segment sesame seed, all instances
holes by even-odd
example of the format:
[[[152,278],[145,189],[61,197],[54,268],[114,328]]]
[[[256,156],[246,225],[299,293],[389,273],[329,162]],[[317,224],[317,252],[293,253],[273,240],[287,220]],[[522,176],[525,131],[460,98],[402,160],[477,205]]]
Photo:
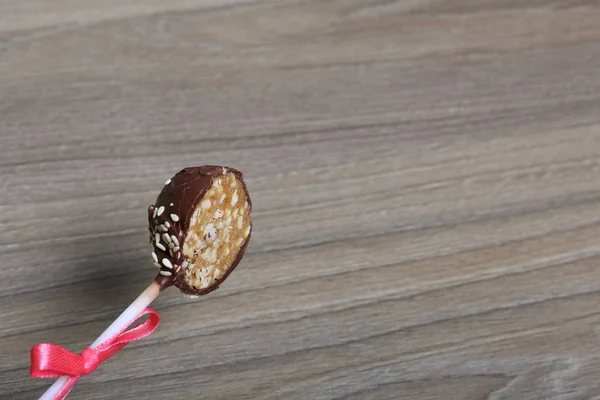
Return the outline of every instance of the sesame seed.
[[[156,244],[155,242],[156,247],[162,250],[162,251],[166,251],[166,247],[160,243],[158,241]]]
[[[223,215],[224,214],[222,210],[221,209],[217,209],[214,214],[214,218],[216,219],[220,219]]]
[[[155,207],[154,206],[153,217],[154,218],[156,218],[158,209]]]
[[[179,241],[175,235],[171,235],[171,239],[175,245],[179,246]]]
[[[174,256],[174,254],[171,248],[169,248],[169,254],[172,259]]]
[[[166,267],[172,269],[173,267],[171,263],[168,258],[163,258],[162,260],[162,264]]]
[[[182,266],[183,268],[187,268],[189,263],[188,263],[187,259],[186,261],[183,261]]]
[[[163,213],[165,209],[164,206],[160,206],[158,210],[157,215],[158,216],[162,215],[162,213]]]
[[[161,270],[160,273],[161,275],[166,276],[170,276],[173,274],[169,271]]]
[[[161,268],[161,265],[159,263],[155,262],[154,261],[153,265],[158,268]]]
[[[209,199],[205,199],[201,201],[201,206],[203,209],[207,209],[211,207],[211,203]]]
[[[161,231],[165,232],[169,231],[168,230],[167,226],[164,225],[166,224],[162,224],[158,227]]]
[[[171,179],[168,179],[165,183],[165,185],[168,185],[171,181]]]
[[[160,235],[161,234],[157,233],[155,235],[155,240],[157,244],[160,242]]]
[[[171,206],[173,206],[175,204],[171,202],[170,205]]]
[[[237,191],[235,191],[232,197],[231,205],[234,206],[237,204],[238,200],[238,196]],[[159,214],[160,216],[160,213]]]
[[[172,242],[170,242],[169,241],[168,246],[169,249],[173,249],[175,246],[176,245]]]
[[[222,204],[226,197],[226,195],[227,194],[223,193],[220,198],[219,203]]]
[[[166,222],[165,220],[164,225],[167,229],[170,228],[171,225],[170,224],[167,220]]]
[[[170,243],[171,242],[171,238],[170,237],[167,233],[163,233],[162,237],[163,239],[166,243]]]
[[[155,252],[152,252],[151,255],[154,261],[157,262],[158,262],[158,260],[157,256]]]
[[[240,215],[237,219],[237,228],[240,229],[243,227],[243,217]]]
[[[179,246],[175,246],[174,248],[173,246],[173,250],[175,253],[179,252]]]
[[[170,218],[171,216],[172,221],[177,222],[179,221],[179,216],[176,214],[170,214]]]

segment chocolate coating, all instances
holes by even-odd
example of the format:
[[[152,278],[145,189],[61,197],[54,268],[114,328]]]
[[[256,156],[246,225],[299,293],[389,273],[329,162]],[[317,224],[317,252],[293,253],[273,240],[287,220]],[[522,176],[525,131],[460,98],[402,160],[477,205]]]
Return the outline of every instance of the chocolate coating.
[[[150,235],[156,257],[155,264],[161,268],[157,279],[164,287],[174,285],[180,289],[183,293],[193,295],[204,295],[216,290],[238,265],[245,252],[250,239],[251,227],[251,220],[244,242],[239,246],[239,250],[226,270],[208,286],[200,289],[191,285],[186,277],[186,272],[182,265],[186,265],[190,260],[183,251],[184,245],[194,214],[217,178],[227,175],[234,175],[236,182],[241,185],[247,204],[247,216],[249,220],[252,204],[241,172],[231,167],[207,165],[203,166],[184,168],[172,177],[165,185],[159,194],[154,205],[148,206],[148,218]]]

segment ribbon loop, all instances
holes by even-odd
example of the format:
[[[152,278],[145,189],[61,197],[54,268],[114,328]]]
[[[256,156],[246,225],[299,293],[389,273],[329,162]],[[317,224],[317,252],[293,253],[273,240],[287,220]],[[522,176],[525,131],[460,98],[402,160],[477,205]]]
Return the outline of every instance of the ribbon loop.
[[[74,376],[81,375],[83,371],[83,361],[80,355],[72,353],[62,347],[52,344],[45,343],[34,346],[31,350],[31,366],[30,375],[39,378],[44,378],[64,376]]]
[[[79,356],[57,345],[46,343],[39,344],[33,347],[30,353],[31,359],[30,376],[37,378],[44,378],[64,376],[70,376],[68,383],[55,398],[56,400],[63,399],[68,393],[81,375],[90,374],[96,370],[98,366],[126,346],[129,342],[141,339],[151,334],[157,327],[160,319],[158,313],[150,308],[146,308],[137,316],[136,320],[145,315],[150,315],[144,323],[124,332],[120,332],[94,348],[85,348]]]

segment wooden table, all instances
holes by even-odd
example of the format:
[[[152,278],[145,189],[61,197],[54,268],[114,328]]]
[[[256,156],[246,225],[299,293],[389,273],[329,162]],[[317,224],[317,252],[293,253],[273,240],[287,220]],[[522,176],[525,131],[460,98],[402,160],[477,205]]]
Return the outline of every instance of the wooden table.
[[[36,399],[53,380],[29,378],[29,349],[37,343],[50,342],[80,353],[154,277],[146,228],[146,211],[167,178],[185,166],[217,163],[243,170],[254,202],[254,234],[245,260],[220,289],[201,300],[189,300],[172,288],[152,304],[163,319],[151,337],[133,343],[77,383],[69,399],[113,399],[600,399],[600,3],[592,0],[219,1],[213,0],[128,1],[114,0],[65,1],[25,0],[0,2],[0,377],[0,399]]]

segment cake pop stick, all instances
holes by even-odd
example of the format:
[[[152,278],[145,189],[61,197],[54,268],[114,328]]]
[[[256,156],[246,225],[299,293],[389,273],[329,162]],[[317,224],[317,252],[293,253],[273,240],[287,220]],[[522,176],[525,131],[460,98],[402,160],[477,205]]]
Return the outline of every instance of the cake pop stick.
[[[124,331],[162,291],[171,286],[175,286],[183,293],[190,296],[205,295],[217,289],[239,263],[245,252],[251,235],[252,223],[250,216],[252,204],[241,172],[232,168],[212,165],[184,169],[168,180],[153,205],[148,207],[149,239],[153,247],[151,255],[153,263],[160,271],[152,282],[92,344],[89,348],[94,349]],[[65,388],[71,377],[60,377],[42,396],[39,400],[54,400],[66,397]]]
[[[109,339],[114,337],[127,328],[132,322],[136,320],[147,306],[159,295],[162,290],[159,282],[154,280],[138,297],[130,306],[125,309],[122,313],[88,348],[95,349],[100,345]],[[64,399],[72,387],[67,387],[72,377],[68,376],[62,376],[55,381],[40,398],[40,400],[47,400]]]

